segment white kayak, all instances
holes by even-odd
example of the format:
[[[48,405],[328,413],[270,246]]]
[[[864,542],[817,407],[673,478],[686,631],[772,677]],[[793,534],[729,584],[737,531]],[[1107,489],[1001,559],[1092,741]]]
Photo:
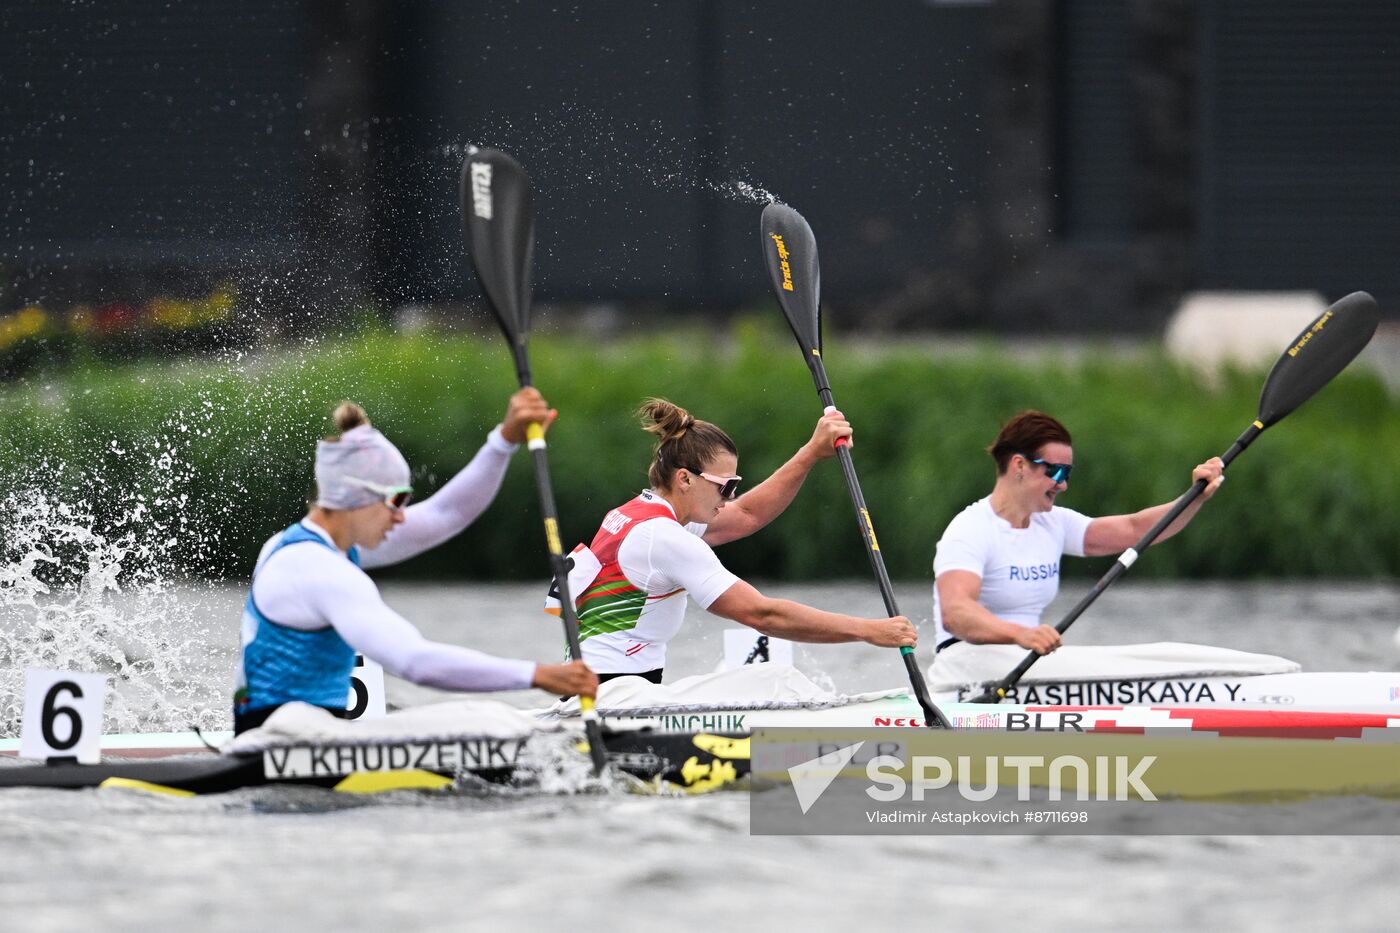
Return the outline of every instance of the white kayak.
[[[1296,663],[1282,658],[1194,645],[1161,643],[1141,646],[1064,648],[1040,661],[1000,704],[978,704],[966,702],[1020,661],[1020,650],[979,645],[983,657],[971,659],[943,652],[929,672],[935,702],[956,728],[1049,731],[1128,729],[1157,726],[1212,731],[1265,729],[1281,734],[1319,736],[1332,728],[1339,737],[1354,735],[1357,728],[1393,728],[1400,719],[1400,672],[1300,672]],[[659,686],[630,676],[603,683],[596,706],[609,724],[621,729],[646,728],[657,732],[745,734],[756,726],[923,727],[925,715],[905,686],[848,696],[821,689],[793,667],[776,664],[754,664],[723,672],[689,677]],[[229,732],[110,734],[102,738],[103,755],[156,758],[208,750],[229,742]],[[538,722],[567,724],[579,716],[576,699],[532,712]],[[19,739],[0,739],[0,757],[17,755]],[[402,724],[407,710],[390,717]],[[368,721],[355,727],[374,728]]]
[[[1358,730],[1400,728],[1400,674],[1326,674],[1280,673],[1173,681],[1169,678],[1141,682],[1166,691],[1166,684],[1176,683],[1177,701],[1130,703],[1030,700],[1026,694],[1075,689],[1081,682],[1027,684],[1020,701],[994,704],[936,701],[955,728],[1021,731],[1120,731],[1165,728],[1245,735],[1262,734],[1316,738],[1358,736]],[[924,727],[924,712],[905,687],[846,696],[821,689],[794,668],[775,664],[759,664],[655,685],[640,678],[616,678],[601,686],[597,709],[608,723],[671,732],[746,733],[757,727]],[[569,721],[579,716],[576,698],[537,712],[543,722]],[[1336,693],[1345,692],[1354,703],[1334,702]],[[1124,680],[1102,681],[1117,688]],[[1226,699],[1211,701],[1212,694]]]
[[[1003,702],[1038,705],[1197,706],[1253,706],[1300,709],[1328,709],[1377,712],[1400,709],[1400,672],[1302,672],[1300,664],[1282,657],[1186,643],[1164,642],[1129,646],[1067,646],[1039,659],[1019,682],[1007,689]],[[939,653],[928,672],[929,687],[936,703],[959,703],[980,696],[1020,663],[1027,651],[1014,646],[957,644]]]
[[[351,792],[446,788],[465,772],[490,781],[538,780],[541,772],[568,766],[568,755],[588,771],[576,700],[529,712],[486,700],[461,700],[397,711],[381,718],[348,723],[312,707],[289,703],[261,728],[234,739],[205,733],[204,739],[224,746],[210,755],[203,739],[191,733],[104,737],[101,765],[60,764],[0,767],[0,787],[133,787],[181,794],[218,792],[267,784],[304,783]],[[1371,709],[1301,708],[1240,702],[1229,706],[951,703],[940,706],[955,728],[968,734],[1023,733],[1030,742],[1068,734],[1106,736],[1114,741],[1213,736],[1219,741],[1191,743],[1192,761],[1168,787],[1181,796],[1271,791],[1295,765],[1272,767],[1242,783],[1236,769],[1202,786],[1199,775],[1215,773],[1200,763],[1223,756],[1242,761],[1273,754],[1279,762],[1322,761],[1336,788],[1311,774],[1289,792],[1346,791],[1364,771],[1367,787],[1390,793],[1400,779],[1395,758],[1400,748],[1400,703],[1377,703]],[[751,733],[763,727],[836,728],[888,728],[893,734],[927,734],[923,711],[905,688],[842,696],[818,687],[792,666],[759,664],[659,685],[634,677],[610,680],[599,693],[598,710],[604,717],[608,757],[616,768],[651,786],[698,792],[734,785],[749,773]],[[18,741],[0,741],[0,753],[16,753]],[[1321,757],[1304,751],[1322,744],[1330,751]],[[1258,676],[1271,678],[1308,677],[1297,673]],[[1333,761],[1332,749],[1349,756],[1345,762]]]

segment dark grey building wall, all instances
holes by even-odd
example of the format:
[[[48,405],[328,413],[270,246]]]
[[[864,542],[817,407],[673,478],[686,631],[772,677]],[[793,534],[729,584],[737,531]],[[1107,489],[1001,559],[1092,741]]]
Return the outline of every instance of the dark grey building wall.
[[[203,0],[159,5],[127,0],[97,4],[23,2],[0,5],[0,253],[12,271],[41,266],[79,276],[96,269],[148,263],[164,267],[268,260],[300,238],[299,213],[286,209],[305,187],[301,125],[307,72],[304,51],[306,17],[296,4],[262,0],[241,2],[231,24],[227,5]]]
[[[1400,215],[1400,4],[1381,2],[1321,3],[1304,0],[1247,1],[1204,5],[1201,23],[1202,94],[1199,268],[1203,285],[1238,288],[1316,288],[1334,296],[1364,287],[1390,304],[1400,300],[1400,272],[1395,221]]]
[[[422,5],[397,11],[395,72],[399,99],[408,103],[397,128],[393,180],[399,212],[432,220],[417,229],[408,226],[402,261],[438,271],[418,282],[407,282],[403,298],[457,295],[453,266],[438,261],[458,254],[458,225],[447,192],[464,142],[510,148],[535,178],[539,208],[539,295],[560,300],[652,299],[692,307],[747,301],[765,289],[756,246],[761,197],[745,186],[764,189],[802,210],[820,237],[827,294],[835,300],[886,290],[910,269],[938,262],[943,232],[959,205],[975,199],[986,149],[976,130],[986,6],[936,6],[912,0],[875,0],[855,6],[835,0],[789,5],[709,0],[679,0],[662,4],[566,4],[534,16],[532,30],[521,30],[518,8]]]
[[[656,4],[338,0],[74,4],[19,0],[0,8],[0,314],[24,300],[131,300],[234,276],[257,306],[296,326],[344,312],[357,303],[455,300],[475,295],[463,262],[454,193],[465,145],[508,148],[535,177],[539,203],[538,293],[543,300],[722,309],[767,298],[755,240],[761,198],[768,191],[803,211],[818,234],[832,323],[1014,330],[1155,329],[1190,288],[1369,288],[1387,304],[1400,303],[1400,272],[1391,220],[1400,204],[1394,167],[1400,112],[1400,8],[1384,0],[1325,5],[1294,0],[995,0],[985,3],[882,0],[781,5],[739,0],[672,0]]]

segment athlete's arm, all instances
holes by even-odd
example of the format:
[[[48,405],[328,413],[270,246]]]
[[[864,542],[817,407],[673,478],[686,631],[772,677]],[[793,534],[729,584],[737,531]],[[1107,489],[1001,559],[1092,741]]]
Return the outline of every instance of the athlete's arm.
[[[676,587],[685,589],[700,607],[768,634],[797,641],[829,643],[859,641],[885,646],[915,645],[917,634],[907,618],[867,619],[822,611],[787,600],[767,598],[725,568],[708,544],[673,522],[652,519],[630,533],[619,550],[619,563],[630,582],[649,593],[665,592]]]
[[[1085,530],[1084,549],[1086,556],[1100,556],[1119,553],[1135,544],[1176,504],[1174,500],[1135,513],[1100,517],[1093,520]],[[1204,479],[1206,483],[1205,490],[1153,541],[1157,543],[1171,537],[1186,527],[1207,500],[1213,496],[1224,480],[1224,463],[1218,456],[1197,466],[1192,473],[1192,483]]]
[[[331,624],[352,648],[383,665],[390,673],[422,685],[457,691],[484,691],[522,689],[537,686],[557,693],[595,695],[597,677],[580,662],[564,665],[538,665],[529,661],[501,658],[467,648],[429,641],[409,622],[385,604],[371,579],[340,555],[317,544],[307,543],[281,549],[262,566],[253,584],[254,599],[268,616],[295,629],[312,630]]]
[[[789,600],[766,597],[749,584],[739,579],[707,608],[710,612],[751,627],[763,634],[795,641],[813,643],[837,643],[859,641],[883,647],[916,646],[918,633],[908,619],[902,616],[880,619],[869,619],[824,611]]]
[[[511,456],[517,446],[504,440],[499,426],[489,434],[486,442],[470,462],[431,497],[407,507],[403,522],[391,529],[383,542],[373,549],[361,549],[361,565],[370,569],[400,562],[432,548],[461,532],[481,515],[494,499],[502,484]]]
[[[459,533],[475,521],[493,501],[501,486],[512,454],[525,439],[526,428],[531,423],[541,423],[547,430],[557,416],[557,412],[549,408],[537,390],[525,387],[510,397],[505,420],[494,429],[473,459],[434,495],[407,508],[403,522],[390,531],[383,542],[373,549],[361,549],[361,565],[367,568],[387,566],[415,556],[440,544]]]
[[[532,685],[535,673],[534,662],[495,657],[472,649],[428,641],[414,626],[384,603],[373,583],[362,572],[353,579],[347,573],[335,588],[318,586],[314,599],[323,616],[349,644],[359,652],[380,663],[390,673],[419,684],[448,690],[477,691],[524,689]]]
[[[708,526],[703,536],[705,542],[713,546],[748,536],[767,525],[786,509],[817,462],[835,455],[835,440],[852,437],[853,429],[839,411],[834,411],[819,420],[812,436],[787,462],[763,482],[724,507]]]
[[[424,686],[447,690],[481,692],[538,687],[562,695],[580,694],[596,697],[597,676],[580,661],[556,665],[539,665],[529,661],[501,658],[468,648],[426,640],[412,624],[384,604],[372,582],[361,573],[362,585],[351,588],[347,598],[339,600],[330,617],[338,633],[359,652],[381,664],[390,673]]]
[[[980,593],[981,577],[968,570],[949,570],[940,574],[936,580],[943,627],[951,634],[965,642],[973,644],[1015,644],[1039,654],[1049,653],[1060,646],[1060,633],[1052,626],[1042,624],[1034,627],[1023,626],[1000,619],[978,601]]]

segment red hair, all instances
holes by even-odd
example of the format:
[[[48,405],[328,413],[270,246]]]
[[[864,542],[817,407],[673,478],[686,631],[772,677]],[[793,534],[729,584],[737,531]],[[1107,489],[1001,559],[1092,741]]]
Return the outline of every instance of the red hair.
[[[1003,426],[995,441],[987,450],[996,462],[998,476],[1006,474],[1012,455],[1035,456],[1046,443],[1072,444],[1070,433],[1061,422],[1051,416],[1036,410],[1026,410],[1015,416]]]

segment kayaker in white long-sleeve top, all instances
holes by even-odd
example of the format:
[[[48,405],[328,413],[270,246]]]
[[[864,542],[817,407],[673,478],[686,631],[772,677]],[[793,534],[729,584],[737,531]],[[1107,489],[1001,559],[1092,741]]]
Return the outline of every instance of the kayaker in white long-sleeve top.
[[[504,422],[492,431],[474,459],[431,498],[411,506],[410,467],[393,444],[372,426],[361,407],[343,402],[334,415],[340,436],[318,443],[316,457],[317,499],[306,517],[265,543],[256,566],[242,621],[242,650],[235,701],[235,732],[258,726],[281,704],[299,700],[342,714],[351,683],[351,673],[356,652],[376,661],[392,674],[426,686],[463,691],[492,691],[537,687],[558,694],[596,694],[597,678],[582,662],[544,664],[492,656],[475,650],[431,641],[385,604],[365,569],[397,563],[444,542],[472,523],[496,497],[509,461],[530,423],[550,424],[556,416],[536,389],[526,388],[512,395]]]

